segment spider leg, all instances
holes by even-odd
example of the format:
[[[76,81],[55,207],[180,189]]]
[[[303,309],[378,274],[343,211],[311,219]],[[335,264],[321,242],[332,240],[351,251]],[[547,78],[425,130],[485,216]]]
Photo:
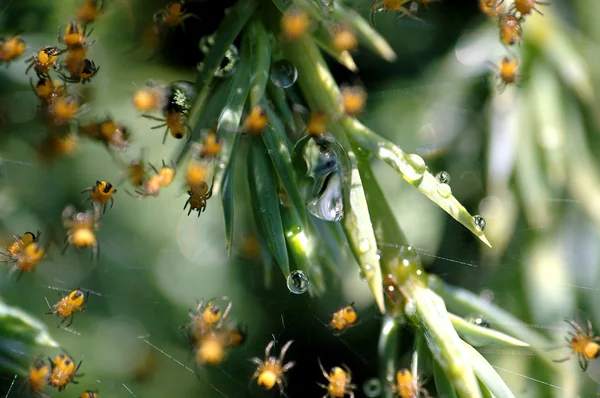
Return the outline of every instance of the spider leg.
[[[219,324],[222,325],[222,324],[224,320],[228,315],[232,307],[232,302],[226,297],[221,298],[228,301],[228,304],[226,308],[221,317]]]
[[[69,242],[67,241],[68,239],[68,235],[65,239],[66,243],[64,247],[61,252],[61,253],[63,256],[69,246]]]
[[[293,367],[295,366],[295,362],[292,361],[287,363],[281,368],[283,373],[287,371]]]
[[[99,243],[98,245],[97,241],[93,248],[92,253],[92,260],[94,260],[94,263],[97,264],[99,258],[100,248]]]
[[[20,270],[19,274],[18,275],[16,281],[17,279],[17,283],[18,282],[24,273],[24,270]],[[13,267],[13,270],[17,270],[14,268],[17,267],[17,265],[14,266],[16,267]]]
[[[275,340],[273,340],[266,346],[265,351],[265,358],[268,358],[271,350],[275,343]]]
[[[418,389],[418,393],[419,392],[423,394],[425,398],[429,398],[431,397],[426,389],[422,387],[421,387]]]
[[[163,122],[167,122],[166,121],[164,118],[162,118],[147,114],[142,114],[141,116],[145,118],[154,120]]]
[[[163,146],[165,144],[169,131],[169,130],[168,126],[167,128],[164,135],[162,142]]]
[[[575,330],[581,334],[583,334],[583,331],[580,325],[575,322],[576,321],[570,320],[565,318],[564,321],[571,325]]]
[[[70,321],[69,322],[66,326],[66,328],[67,328],[72,325],[72,324],[74,320],[74,313],[72,313],[70,317]]]
[[[183,22],[185,20],[190,18],[194,18],[200,21],[202,21],[202,19],[198,16],[192,13],[186,13],[181,19],[180,21]]]
[[[561,359],[551,360],[556,363],[560,363],[565,362],[571,359],[575,353],[573,350],[570,355],[564,358]]]
[[[583,373],[584,372],[587,370],[588,364],[589,361],[584,356],[580,354],[578,358],[578,360],[579,364],[582,369]]]
[[[287,351],[293,342],[293,340],[290,340],[282,347],[279,358],[280,362],[282,362],[285,355]],[[287,365],[283,367],[285,368]],[[290,367],[291,369],[291,366]]]

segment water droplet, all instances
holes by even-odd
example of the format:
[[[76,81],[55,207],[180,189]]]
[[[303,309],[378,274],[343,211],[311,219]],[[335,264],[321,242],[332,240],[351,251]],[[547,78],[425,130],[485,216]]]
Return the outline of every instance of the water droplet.
[[[206,55],[210,52],[210,48],[214,45],[215,40],[215,36],[216,35],[212,34],[210,35],[204,36],[200,39],[199,43],[199,47],[202,52]]]
[[[238,50],[236,46],[232,44],[226,52],[221,64],[217,69],[214,74],[216,77],[223,78],[229,77],[233,75],[236,69],[237,64],[239,59],[239,54]]]
[[[340,177],[337,173],[332,173],[331,176],[325,184],[320,195],[311,200],[307,204],[307,211],[316,217],[326,221],[339,222],[343,217],[343,201]]]
[[[358,248],[359,252],[363,254],[369,251],[370,247],[370,244],[368,239],[364,238],[360,240]]]
[[[476,229],[482,232],[485,229],[486,223],[485,219],[479,215],[476,215],[471,218]]]
[[[311,138],[301,150],[302,155],[307,167],[307,176],[311,177],[314,181],[307,200],[307,210],[316,217],[326,221],[339,222],[343,216],[342,178],[340,162],[336,151],[339,145],[333,138],[327,137],[319,137],[319,139]]]
[[[359,271],[359,278],[363,281],[367,281],[367,279],[363,270],[361,268]]]
[[[490,328],[491,326],[490,322],[486,319],[480,314],[475,313],[467,316],[464,319],[468,322],[477,326],[485,328]],[[488,345],[490,341],[485,338],[476,334],[470,334],[464,336],[465,341],[466,341],[470,344],[475,347],[480,347]]]
[[[488,328],[492,327],[491,326],[490,322],[486,319],[480,314],[477,315],[468,317],[466,320],[469,322],[481,327]]]
[[[381,258],[381,251],[379,250],[377,250],[376,255],[376,259],[379,261]]]
[[[414,183],[420,183],[427,168],[427,167],[422,157],[416,154],[407,154],[404,158],[407,163],[408,163],[407,167],[402,167],[402,171],[405,177],[409,182]]]
[[[411,246],[404,246],[404,245],[400,247],[399,253],[399,257],[402,261],[402,264],[406,266],[405,261],[410,265],[411,264],[415,264],[419,265],[421,264],[419,255],[417,251]]]
[[[307,274],[300,270],[296,270],[291,272],[287,278],[287,286],[290,292],[297,294],[301,294],[305,293],[308,289],[310,285],[310,280]]]
[[[196,99],[197,93],[194,82],[189,81],[179,80],[169,84],[167,92],[167,109],[172,112],[183,113],[187,113]]]
[[[233,43],[226,52],[221,64],[217,69],[214,74],[216,77],[225,78],[231,76],[235,71],[239,57],[239,53],[237,47]],[[215,42],[215,34],[205,36],[200,39],[199,46],[200,50],[207,56],[210,52],[211,48]],[[197,67],[200,72],[204,69],[204,63],[199,63]]]
[[[436,177],[437,181],[442,184],[449,184],[450,182],[450,175],[449,173],[445,171],[440,171],[442,172],[438,172],[435,177]]]
[[[377,378],[371,378],[367,380],[366,380],[364,384],[363,385],[363,390],[366,396],[370,398],[372,398],[380,396],[382,392],[382,385],[381,381]]]
[[[438,193],[441,197],[445,198],[449,198],[452,194],[451,188],[448,184],[444,183],[442,183],[438,185],[437,190]]]
[[[361,158],[368,159],[371,155],[371,153],[363,148],[362,147],[358,147],[356,150],[356,154]]]
[[[279,60],[272,65],[270,74],[270,78],[273,84],[279,87],[284,88],[288,88],[292,86],[297,80],[298,74],[296,67],[290,62],[286,60]]]

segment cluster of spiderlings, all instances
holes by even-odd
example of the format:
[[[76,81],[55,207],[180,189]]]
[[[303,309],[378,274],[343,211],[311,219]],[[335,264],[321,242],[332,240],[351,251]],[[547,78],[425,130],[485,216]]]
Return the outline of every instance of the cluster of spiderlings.
[[[43,360],[36,360],[30,367],[27,376],[27,380],[26,385],[33,394],[44,396],[43,390],[47,385],[55,388],[60,392],[64,390],[70,384],[78,384],[75,378],[81,375],[77,374],[82,363],[82,359],[76,364],[70,355],[62,353],[52,358],[49,357],[47,363]],[[81,397],[94,398],[98,398],[98,392],[87,391],[82,393]]]
[[[10,270],[9,275],[19,270],[17,281],[24,273],[34,271],[46,253],[46,249],[40,246],[39,241],[40,232],[38,230],[37,234],[30,232],[26,232],[21,236],[14,235],[13,237],[14,241],[4,251],[0,251],[0,262],[10,264],[14,264]]]
[[[511,7],[507,10],[503,0],[480,0],[479,4],[481,11],[489,17],[498,21],[499,29],[499,34],[502,44],[508,47],[516,44],[520,45],[523,28],[526,17],[535,11],[541,15],[544,15],[538,10],[537,5],[548,5],[549,3],[532,0],[515,0]],[[518,71],[519,65],[519,60],[514,54],[510,56],[505,56],[500,60],[499,64],[494,66],[498,71],[499,81],[498,88],[501,93],[508,84],[516,84],[520,75]]]
[[[230,347],[235,347],[244,343],[247,337],[246,333],[233,317],[229,316],[232,306],[232,302],[226,297],[217,297],[206,302],[203,300],[199,303],[195,311],[190,310],[189,315],[191,322],[180,327],[180,329],[186,331],[186,336],[195,351],[196,365],[218,365],[222,363],[225,358],[226,350]],[[224,311],[221,306],[216,303],[220,301],[225,305]]]
[[[196,365],[219,365],[224,361],[227,348],[239,346],[244,343],[248,334],[230,314],[232,303],[228,297],[217,297],[207,301],[201,300],[196,309],[189,311],[190,322],[180,327],[194,351]],[[282,347],[279,357],[274,357],[269,354],[277,341],[271,341],[266,347],[264,360],[255,357],[250,359],[258,366],[251,379],[257,379],[257,384],[268,390],[277,385],[282,393],[285,384],[284,373],[294,366],[294,362],[284,363],[284,358],[286,353],[293,341],[289,341]],[[323,374],[329,383],[328,385],[317,384],[328,390],[328,397],[343,397],[347,394],[351,394],[356,387],[351,383],[351,371],[346,367],[342,368],[334,367],[329,375],[318,362]],[[358,316],[352,304],[332,314],[329,326],[336,337],[358,323]]]
[[[85,1],[76,13],[77,20],[70,21],[63,31],[59,25],[57,39],[62,48],[52,45],[43,46],[33,55],[25,61],[29,64],[26,73],[33,69],[37,76],[37,84],[30,78],[31,88],[40,101],[38,108],[38,116],[47,128],[47,134],[37,148],[40,159],[46,162],[50,162],[61,156],[73,154],[77,150],[78,142],[75,132],[78,119],[85,109],[77,92],[70,92],[67,87],[67,83],[79,83],[84,84],[91,81],[100,68],[91,60],[87,56],[88,48],[94,44],[95,40],[90,41],[89,37],[94,29],[88,30],[89,26],[102,11],[104,4],[93,1]],[[9,62],[22,54],[25,49],[25,42],[16,36],[8,40],[2,39],[0,43],[0,62]]]

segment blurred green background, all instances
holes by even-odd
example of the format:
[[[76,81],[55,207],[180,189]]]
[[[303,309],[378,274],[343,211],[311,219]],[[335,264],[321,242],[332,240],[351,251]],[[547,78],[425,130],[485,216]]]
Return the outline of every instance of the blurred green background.
[[[207,396],[269,396],[247,383],[254,370],[248,358],[263,355],[264,346],[275,336],[280,342],[295,340],[287,356],[298,363],[288,376],[290,397],[323,396],[317,356],[327,368],[345,362],[351,369],[361,397],[363,382],[377,375],[377,342],[381,318],[347,248],[340,247],[348,261],[327,272],[327,293],[318,299],[289,293],[279,269],[273,269],[268,287],[261,259],[251,250],[254,228],[244,196],[236,195],[237,219],[233,255],[227,258],[220,200],[212,199],[200,219],[181,210],[187,197],[181,177],[157,198],[138,200],[126,195],[127,183],[117,184],[124,170],[99,144],[82,139],[76,156],[58,159],[51,167],[39,166],[34,149],[45,128],[35,119],[37,100],[31,91],[22,60],[0,69],[0,238],[8,244],[12,235],[42,229],[42,243],[51,242],[50,254],[33,274],[26,274],[18,283],[4,271],[0,275],[0,295],[9,305],[18,306],[47,322],[52,335],[76,360],[84,356],[79,386],[70,385],[63,396],[78,396],[85,389],[100,389],[101,396],[120,397]],[[594,0],[553,1],[551,7],[540,7],[546,16],[532,15],[525,25],[523,45],[517,51],[524,75],[519,85],[497,94],[495,72],[486,62],[495,62],[508,51],[499,43],[496,23],[479,12],[476,1],[462,2],[447,0],[420,11],[421,22],[383,14],[375,15],[376,26],[398,54],[398,61],[388,64],[362,48],[354,56],[360,72],[355,75],[332,63],[337,82],[363,82],[369,93],[369,103],[360,119],[372,129],[399,145],[404,151],[421,153],[432,171],[449,171],[453,193],[470,212],[484,216],[493,250],[482,246],[471,234],[377,160],[373,168],[401,225],[432,274],[482,295],[561,344],[567,329],[561,318],[575,318],[582,312],[599,326],[598,228],[600,224],[600,179],[598,173],[598,76],[600,3]],[[136,112],[130,99],[137,86],[149,81],[195,80],[196,66],[202,56],[196,44],[200,37],[215,30],[227,4],[216,1],[188,1],[188,5],[203,21],[186,20],[186,30],[170,32],[159,55],[148,61],[153,52],[140,46],[140,34],[152,24],[152,14],[166,5],[164,1],[107,0],[106,13],[95,23],[92,37],[98,39],[88,54],[102,68],[89,85],[90,107],[80,120],[93,120],[109,114],[133,131],[133,145],[123,157],[128,161],[138,157],[144,147],[146,160],[155,164],[170,159],[177,145],[171,137],[161,146],[162,133]],[[230,350],[226,361],[218,369],[200,368],[196,377],[189,348],[178,330],[198,300],[223,295],[233,299],[232,315],[248,328],[250,338],[244,346]],[[530,351],[481,347],[481,351],[498,370],[517,397],[548,397],[595,396],[597,385],[573,360],[560,365],[562,373],[552,373],[540,365]],[[83,208],[81,190],[98,180],[112,181],[118,188],[115,206],[106,212],[98,235],[102,251],[97,265],[89,260],[89,252],[69,248],[63,257],[60,252],[64,232],[59,215],[68,203]],[[42,45],[56,43],[56,29],[70,21],[79,1],[0,1],[0,36],[21,32],[28,45],[25,59]],[[71,332],[55,328],[60,319],[43,313],[60,298],[56,292],[77,287],[91,290],[87,312],[76,315]],[[354,301],[362,323],[338,338],[326,328],[330,313]],[[367,16],[371,1],[346,2]],[[7,391],[15,375],[4,374],[0,383]],[[245,189],[246,178],[238,178],[239,189]],[[555,352],[558,359],[569,354],[565,349]],[[27,364],[33,360],[32,354],[22,352]],[[242,173],[245,165],[238,162],[235,167]],[[399,360],[408,366],[408,356]]]

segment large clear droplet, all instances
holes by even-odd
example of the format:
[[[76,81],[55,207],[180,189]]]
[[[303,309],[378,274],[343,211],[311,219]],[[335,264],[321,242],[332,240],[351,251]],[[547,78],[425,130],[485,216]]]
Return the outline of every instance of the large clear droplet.
[[[449,184],[450,182],[450,175],[449,173],[445,171],[440,171],[442,172],[438,172],[435,177],[440,184]]]
[[[297,80],[298,74],[297,70],[293,63],[286,60],[279,60],[272,65],[270,73],[270,78],[273,84],[279,87],[284,88],[288,88],[292,86]]]
[[[287,278],[287,286],[290,292],[297,294],[302,294],[306,292],[309,288],[310,284],[310,280],[307,274],[300,270],[296,270],[291,272]]]
[[[382,385],[381,381],[377,378],[371,378],[367,380],[366,380],[364,384],[363,385],[363,390],[365,395],[370,398],[378,397],[381,395],[382,391]]]
[[[472,217],[472,220],[474,225],[477,230],[482,231],[485,229],[486,223],[485,219],[479,215],[476,215]]]
[[[323,183],[323,189],[321,193],[307,203],[307,210],[316,217],[326,221],[339,222],[343,216],[343,201],[340,177],[338,173],[331,173]]]
[[[407,154],[404,158],[408,164],[408,167],[403,167],[401,171],[403,172],[405,177],[409,182],[413,183],[420,183],[427,168],[427,167],[422,157],[416,154]]]
[[[313,179],[313,183],[309,193],[305,196],[307,204],[307,210],[316,217],[326,221],[339,222],[343,216],[342,176],[339,158],[338,143],[333,138],[322,136],[323,137],[309,139],[301,150],[302,155],[307,167],[307,176]]]

